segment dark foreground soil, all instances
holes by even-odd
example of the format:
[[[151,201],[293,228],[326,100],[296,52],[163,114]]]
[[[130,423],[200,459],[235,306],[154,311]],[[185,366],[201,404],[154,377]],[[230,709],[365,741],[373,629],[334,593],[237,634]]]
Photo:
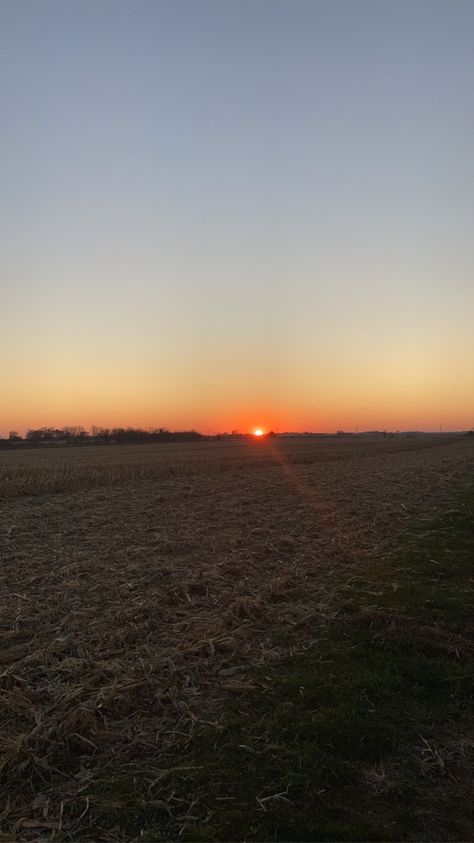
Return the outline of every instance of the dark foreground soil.
[[[473,667],[472,593],[474,444],[470,438],[417,437],[413,439],[195,444],[75,449],[0,455],[0,543],[1,563],[0,690],[1,818],[5,840],[170,839],[221,840],[474,839],[469,803],[474,747],[471,710]]]

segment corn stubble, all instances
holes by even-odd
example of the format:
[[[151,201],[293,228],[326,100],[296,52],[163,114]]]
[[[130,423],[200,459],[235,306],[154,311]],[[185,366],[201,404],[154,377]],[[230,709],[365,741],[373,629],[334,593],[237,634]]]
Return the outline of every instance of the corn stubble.
[[[95,447],[0,453],[0,584],[2,600],[0,635],[0,763],[2,779],[0,814],[6,840],[127,838],[127,832],[104,822],[104,814],[127,806],[128,792],[106,791],[110,777],[141,777],[148,783],[147,807],[161,808],[183,830],[194,820],[193,794],[183,803],[166,784],[171,774],[179,773],[178,759],[200,723],[217,723],[227,699],[250,693],[256,687],[255,670],[273,666],[326,636],[350,599],[364,560],[386,558],[395,552],[398,534],[418,528],[451,505],[452,497],[469,483],[474,466],[474,444],[466,438],[423,437],[404,440],[304,440]],[[271,691],[260,679],[261,691]]]

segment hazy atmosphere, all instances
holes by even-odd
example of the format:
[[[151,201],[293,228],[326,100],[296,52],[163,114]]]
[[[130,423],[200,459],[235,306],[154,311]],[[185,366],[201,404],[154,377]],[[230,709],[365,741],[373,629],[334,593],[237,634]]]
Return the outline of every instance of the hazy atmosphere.
[[[44,425],[83,424],[194,427],[204,432],[261,427],[267,430],[404,429],[466,429],[474,423],[473,159],[474,9],[472,2],[282,2],[278,1],[66,2],[1,2],[1,176],[2,182],[0,352],[2,361],[0,433]]]

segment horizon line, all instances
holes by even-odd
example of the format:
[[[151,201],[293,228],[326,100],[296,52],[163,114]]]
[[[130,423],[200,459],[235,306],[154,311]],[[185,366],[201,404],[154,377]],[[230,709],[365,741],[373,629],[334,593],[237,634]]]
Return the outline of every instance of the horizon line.
[[[28,433],[50,433],[63,434],[71,439],[78,438],[98,439],[102,436],[111,436],[115,433],[131,433],[149,435],[180,435],[193,434],[203,438],[214,438],[220,436],[234,437],[241,436],[255,436],[255,430],[249,430],[243,431],[239,429],[210,431],[204,432],[193,427],[172,429],[165,427],[136,427],[132,425],[110,427],[93,425],[89,428],[79,425],[65,425],[61,427],[45,425],[35,428],[27,427],[22,435],[14,429],[4,434],[0,433],[0,441],[28,441]],[[447,434],[466,433],[474,430],[474,425],[469,428],[444,428],[440,426],[436,428],[389,428],[347,429],[339,428],[332,430],[285,430],[263,429],[263,437],[274,436],[329,436],[381,434],[401,435],[410,433],[427,434]]]

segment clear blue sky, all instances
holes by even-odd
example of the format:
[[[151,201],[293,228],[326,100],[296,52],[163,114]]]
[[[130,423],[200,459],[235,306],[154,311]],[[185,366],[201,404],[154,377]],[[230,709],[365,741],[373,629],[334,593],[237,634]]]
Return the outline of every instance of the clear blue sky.
[[[333,1],[275,0],[129,0],[1,0],[0,7],[1,210],[0,431],[43,424],[84,423],[196,426],[202,430],[252,426],[331,429],[339,427],[464,427],[474,425],[474,217],[474,2],[461,0]]]

